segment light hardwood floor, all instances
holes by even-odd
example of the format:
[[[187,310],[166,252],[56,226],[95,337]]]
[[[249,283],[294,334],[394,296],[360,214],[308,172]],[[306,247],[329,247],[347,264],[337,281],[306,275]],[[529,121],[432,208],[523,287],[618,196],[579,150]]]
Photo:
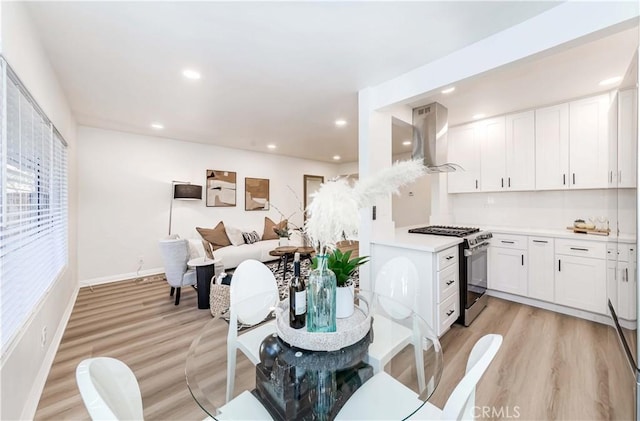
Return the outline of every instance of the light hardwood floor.
[[[431,401],[441,408],[463,374],[468,355],[474,343],[485,333],[498,333],[504,335],[504,344],[478,386],[477,395],[478,416],[484,411],[487,419],[532,419],[539,420],[562,419],[589,420],[634,418],[633,382],[613,329],[606,326],[502,300],[491,298],[487,307],[468,329],[457,325],[441,338],[445,367],[441,381]],[[189,395],[184,376],[185,358],[192,340],[211,317],[208,310],[197,310],[195,290],[185,289],[179,306],[174,306],[165,281],[155,280],[151,282],[126,281],[94,287],[93,292],[86,288],[81,289],[46,384],[36,415],[37,420],[89,419],[78,392],[75,381],[75,368],[82,359],[94,356],[111,356],[122,360],[132,368],[138,379],[143,397],[145,418],[151,420],[169,419],[202,420],[206,416]],[[222,358],[219,370],[224,376],[225,364]],[[226,335],[224,324],[220,324],[220,335]]]

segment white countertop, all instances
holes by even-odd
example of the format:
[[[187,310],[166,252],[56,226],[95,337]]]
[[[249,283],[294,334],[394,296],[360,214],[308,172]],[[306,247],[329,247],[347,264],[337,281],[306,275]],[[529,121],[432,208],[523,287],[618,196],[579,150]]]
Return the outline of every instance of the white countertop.
[[[600,242],[610,242],[635,243],[635,238],[630,235],[622,235],[618,237],[612,236],[605,236],[579,233],[575,233],[567,229],[548,229],[517,227],[491,226],[482,226],[481,229],[495,233],[534,236],[545,236],[557,238],[576,239]]]
[[[462,238],[441,236],[420,234],[409,234],[407,230],[414,227],[403,227],[395,230],[394,238],[392,238],[381,240],[372,240],[371,242],[375,244],[406,248],[410,249],[430,252],[434,253],[460,244],[463,240]]]
[[[416,227],[425,226],[426,224],[397,228],[393,238],[372,240],[372,244],[386,245],[430,252],[434,253],[458,245],[463,241],[461,238],[420,234],[409,234],[408,229]],[[508,234],[573,239],[584,240],[598,242],[617,242],[632,244],[636,242],[634,236],[628,235],[622,235],[618,237],[576,233],[569,230],[517,227],[495,226],[480,226],[481,230],[499,234]],[[460,226],[478,226],[473,224],[454,224]]]

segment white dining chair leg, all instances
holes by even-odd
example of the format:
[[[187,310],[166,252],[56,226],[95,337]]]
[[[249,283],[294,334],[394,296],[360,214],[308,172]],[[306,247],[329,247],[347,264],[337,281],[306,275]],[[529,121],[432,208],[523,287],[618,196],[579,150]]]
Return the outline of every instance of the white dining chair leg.
[[[227,377],[226,398],[226,402],[229,402],[231,400],[234,389],[235,377],[236,355],[236,348],[228,345],[227,354]]]
[[[424,358],[423,351],[422,338],[420,334],[420,330],[417,319],[416,319],[414,314],[413,323],[413,328],[412,339],[414,350],[416,365],[418,384],[420,394],[424,392],[426,388],[426,384],[424,368]]]

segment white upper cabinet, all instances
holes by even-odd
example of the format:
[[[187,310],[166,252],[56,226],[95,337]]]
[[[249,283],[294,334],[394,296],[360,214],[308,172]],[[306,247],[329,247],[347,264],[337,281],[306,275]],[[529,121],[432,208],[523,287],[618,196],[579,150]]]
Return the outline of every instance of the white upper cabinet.
[[[455,127],[449,130],[448,141],[448,161],[455,163],[463,167],[464,171],[459,171],[448,173],[448,193],[461,193],[476,192],[480,191],[480,174],[481,162],[480,158],[481,142],[481,133],[476,123],[472,123],[461,126]]]
[[[569,164],[570,176],[568,182],[571,188],[607,188],[609,184],[609,154],[608,129],[609,95],[605,94],[576,101],[569,102]]]
[[[605,188],[610,186],[609,137],[609,95],[605,94],[554,106],[535,110],[535,190],[545,190]]]
[[[506,174],[507,178],[505,185],[508,190],[531,190],[535,189],[535,176],[536,172],[535,163],[535,115],[534,111],[519,113],[506,116]]]
[[[497,191],[504,190],[506,186],[506,153],[505,130],[505,117],[503,116],[478,122],[478,129],[482,137],[482,142],[480,159],[482,163],[481,170],[481,191]]]
[[[567,103],[535,110],[535,186],[536,190],[553,190],[564,189],[568,187],[569,161],[569,105]]]
[[[498,117],[478,122],[483,138],[481,156],[482,167],[481,172],[481,190],[486,192],[495,191],[533,190],[535,186],[535,116],[533,111]]]
[[[617,155],[618,159],[617,166],[617,175],[618,187],[627,188],[636,188],[637,148],[638,131],[637,96],[637,89],[619,91],[618,102],[618,130]]]

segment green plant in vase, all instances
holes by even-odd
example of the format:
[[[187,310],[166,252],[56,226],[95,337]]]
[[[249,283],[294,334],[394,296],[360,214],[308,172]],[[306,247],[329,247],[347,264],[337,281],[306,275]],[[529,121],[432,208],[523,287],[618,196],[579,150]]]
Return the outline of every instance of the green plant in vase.
[[[337,248],[327,257],[327,268],[331,270],[335,275],[336,281],[336,318],[345,318],[351,316],[354,310],[354,306],[355,286],[351,279],[352,276],[358,267],[368,262],[369,256],[363,256],[351,259],[352,250],[350,250],[344,253]],[[317,258],[314,258],[312,266],[315,270],[317,266]]]

